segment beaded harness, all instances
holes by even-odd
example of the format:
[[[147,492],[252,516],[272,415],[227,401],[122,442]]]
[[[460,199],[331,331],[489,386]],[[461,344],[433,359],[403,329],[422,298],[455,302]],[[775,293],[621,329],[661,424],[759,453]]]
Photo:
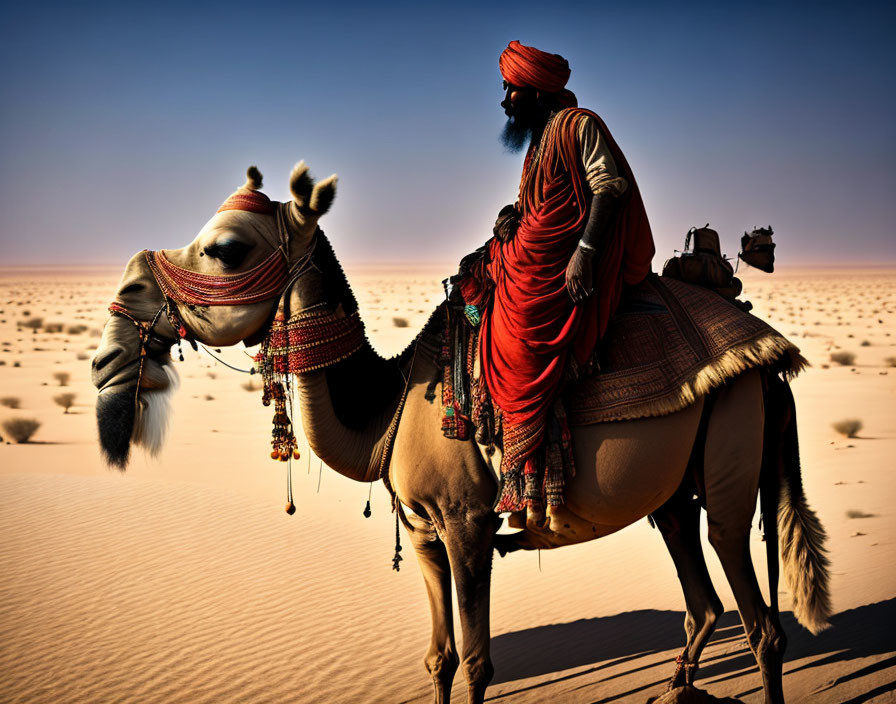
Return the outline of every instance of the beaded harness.
[[[262,262],[248,271],[239,274],[207,275],[188,270],[171,263],[162,251],[145,250],[143,254],[163,297],[163,303],[150,321],[141,320],[117,300],[109,306],[110,313],[129,319],[137,329],[140,349],[135,404],[139,407],[139,395],[149,343],[154,340],[163,344],[170,341],[153,333],[163,313],[175,332],[182,362],[181,340],[185,340],[196,349],[197,341],[182,322],[179,307],[242,305],[280,298],[280,303],[249,373],[260,373],[263,380],[263,405],[274,404],[271,458],[283,462],[299,458],[298,445],[290,416],[292,412],[292,392],[289,375],[323,369],[347,358],[359,350],[366,340],[363,325],[357,312],[344,316],[326,309],[325,304],[315,305],[287,318],[283,299],[294,282],[315,265],[312,259],[323,231],[318,228],[305,254],[291,262],[289,231],[285,221],[284,208],[281,203],[276,211],[279,246]],[[295,511],[291,493],[291,482],[288,481],[288,514]]]

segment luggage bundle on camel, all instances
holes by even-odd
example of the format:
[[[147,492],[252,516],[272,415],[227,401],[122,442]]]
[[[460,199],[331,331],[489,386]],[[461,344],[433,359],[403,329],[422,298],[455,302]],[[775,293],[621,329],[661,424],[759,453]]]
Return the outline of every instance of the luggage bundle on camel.
[[[735,271],[728,259],[722,254],[718,232],[710,228],[708,224],[701,228],[691,227],[686,236],[684,249],[680,255],[667,260],[663,268],[663,276],[711,289],[746,311],[751,310],[752,304],[747,301],[736,301],[743,288],[741,280],[734,275]],[[757,228],[749,233],[745,232],[741,240],[742,247],[737,259],[770,274],[774,269],[774,244],[772,240],[773,231],[770,225],[768,228]]]

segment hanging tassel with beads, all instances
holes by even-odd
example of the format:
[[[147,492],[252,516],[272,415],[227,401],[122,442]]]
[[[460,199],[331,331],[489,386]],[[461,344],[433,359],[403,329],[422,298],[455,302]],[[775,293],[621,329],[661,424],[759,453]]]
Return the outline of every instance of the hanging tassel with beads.
[[[293,459],[299,459],[300,455],[290,419],[286,409],[286,396],[282,382],[277,381],[265,385],[262,401],[265,406],[269,406],[273,400],[275,410],[273,421],[271,458],[283,462]]]
[[[396,540],[395,553],[392,561],[393,565],[392,566],[393,570],[397,572],[400,571],[400,563],[403,559],[400,554],[402,550],[400,542],[399,509],[397,496],[395,497],[393,506],[396,516]]]
[[[370,486],[368,498],[362,515],[366,518],[370,518],[371,514],[371,505],[370,501],[372,493],[372,488],[373,484],[371,482]]]

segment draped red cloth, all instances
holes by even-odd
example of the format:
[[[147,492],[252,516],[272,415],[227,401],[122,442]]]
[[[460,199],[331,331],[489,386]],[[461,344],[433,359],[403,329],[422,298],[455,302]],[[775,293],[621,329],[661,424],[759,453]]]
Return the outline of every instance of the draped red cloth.
[[[518,206],[522,215],[516,235],[507,241],[491,240],[488,274],[494,283],[494,294],[481,322],[480,355],[483,377],[493,402],[502,413],[505,490],[497,510],[518,510],[526,505],[522,475],[538,472],[532,455],[543,441],[548,411],[554,402],[571,359],[580,367],[586,365],[619,302],[624,284],[637,284],[649,273],[655,245],[641,196],[627,161],[602,120],[595,113],[576,107],[559,111],[545,130],[541,155],[536,155],[537,145],[531,146],[523,168]],[[595,118],[620,174],[629,184],[603,234],[594,263],[594,293],[582,303],[573,305],[565,286],[565,271],[587,222],[592,193],[585,177],[577,131],[581,120]]]

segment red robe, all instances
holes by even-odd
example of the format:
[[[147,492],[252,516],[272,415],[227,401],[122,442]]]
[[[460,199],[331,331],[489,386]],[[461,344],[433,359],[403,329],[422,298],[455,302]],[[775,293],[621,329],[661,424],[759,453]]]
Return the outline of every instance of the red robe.
[[[497,510],[518,510],[527,504],[521,493],[522,473],[531,474],[538,470],[532,456],[544,438],[548,411],[556,398],[571,357],[579,367],[586,365],[620,300],[623,284],[637,284],[648,274],[654,250],[652,234],[637,184],[623,155],[600,117],[580,107],[561,110],[545,129],[542,154],[536,159],[534,146],[529,149],[523,169],[518,207],[522,215],[517,233],[508,241],[492,240],[488,273],[494,284],[492,303],[484,312],[481,326],[480,355],[483,377],[492,400],[503,415],[503,472],[506,489]],[[596,119],[620,174],[629,184],[602,236],[600,250],[594,261],[594,294],[581,303],[573,304],[566,289],[565,271],[586,226],[592,193],[585,177],[578,137],[579,122],[589,116]]]

